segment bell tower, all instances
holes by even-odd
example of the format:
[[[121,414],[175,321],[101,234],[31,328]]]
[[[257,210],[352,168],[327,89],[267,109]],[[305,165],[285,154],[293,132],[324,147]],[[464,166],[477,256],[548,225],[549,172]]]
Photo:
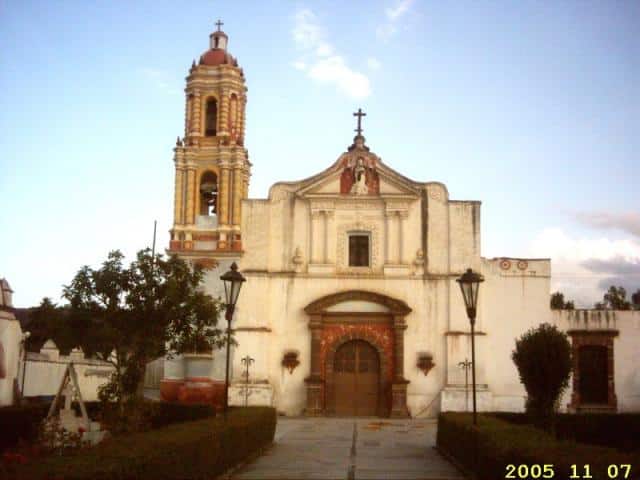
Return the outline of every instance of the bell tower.
[[[185,132],[183,138],[178,137],[174,151],[175,175],[174,219],[171,235],[169,252],[199,260],[238,256],[242,252],[241,221],[241,200],[247,197],[251,163],[244,145],[246,94],[247,90],[243,71],[234,57],[228,51],[228,36],[221,30],[222,22],[218,21],[216,30],[210,34],[209,49],[200,56],[198,63],[193,62],[186,80]]]

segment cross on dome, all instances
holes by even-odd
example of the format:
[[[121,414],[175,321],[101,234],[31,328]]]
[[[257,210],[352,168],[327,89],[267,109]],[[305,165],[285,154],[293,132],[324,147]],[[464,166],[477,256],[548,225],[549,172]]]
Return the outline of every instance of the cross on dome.
[[[217,27],[217,31],[221,31],[221,26],[225,24],[219,19],[215,24]]]
[[[356,131],[359,136],[363,134],[362,133],[363,129],[361,127],[361,123],[362,117],[367,115],[366,113],[362,112],[361,108],[359,108],[358,112],[353,113],[353,116],[357,116],[358,118],[357,125],[357,129],[353,130]]]

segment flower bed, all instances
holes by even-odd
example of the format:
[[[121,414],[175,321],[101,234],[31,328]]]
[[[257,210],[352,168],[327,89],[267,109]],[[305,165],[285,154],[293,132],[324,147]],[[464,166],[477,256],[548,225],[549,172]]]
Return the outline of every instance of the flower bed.
[[[47,414],[50,406],[48,403],[22,406],[10,406],[0,408],[0,453],[17,446],[20,442],[30,444],[36,440],[40,426]],[[215,415],[215,408],[210,405],[185,405],[166,402],[152,402],[146,401],[141,404],[143,412],[136,412],[144,417],[144,422],[148,428],[160,428],[171,424],[207,418]],[[94,420],[105,421],[100,402],[86,402],[85,404],[89,417]],[[73,405],[77,415],[81,413],[77,403]]]
[[[221,417],[177,424],[151,431],[114,437],[95,447],[81,450],[69,455],[46,457],[33,462],[14,464],[3,474],[10,479],[112,480],[138,478],[171,479],[214,478],[257,452],[273,441],[276,423],[276,412],[274,408],[255,407],[251,408],[232,409],[227,422]]]

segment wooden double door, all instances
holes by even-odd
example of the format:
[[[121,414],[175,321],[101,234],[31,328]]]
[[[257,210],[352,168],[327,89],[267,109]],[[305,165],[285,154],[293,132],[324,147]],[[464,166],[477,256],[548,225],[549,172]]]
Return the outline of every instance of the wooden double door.
[[[380,362],[378,354],[375,348],[367,342],[360,340],[353,340],[342,345],[337,351],[334,358],[334,372],[335,414],[342,416],[374,416],[378,414],[378,408],[380,393]]]

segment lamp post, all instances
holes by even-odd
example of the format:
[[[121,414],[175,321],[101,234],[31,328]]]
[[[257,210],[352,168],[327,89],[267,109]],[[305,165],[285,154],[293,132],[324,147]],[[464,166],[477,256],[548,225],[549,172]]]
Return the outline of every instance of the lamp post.
[[[236,262],[233,262],[229,270],[219,278],[223,281],[225,290],[226,308],[225,317],[227,321],[226,356],[226,370],[225,381],[224,404],[224,416],[226,422],[228,410],[229,367],[230,359],[230,335],[231,329],[230,327],[237,300],[243,283],[247,280],[237,271],[238,269]]]
[[[23,405],[25,402],[24,387],[25,383],[26,367],[27,357],[26,342],[31,334],[28,330],[23,335],[21,343],[22,351],[22,379],[20,391],[20,401]]]
[[[461,277],[456,280],[460,286],[465,304],[468,318],[470,322],[471,334],[472,358],[471,362],[472,372],[473,411],[473,424],[477,425],[476,390],[476,377],[475,372],[476,368],[475,351],[475,335],[474,331],[479,288],[480,283],[485,280],[482,275],[473,271],[469,268]]]

